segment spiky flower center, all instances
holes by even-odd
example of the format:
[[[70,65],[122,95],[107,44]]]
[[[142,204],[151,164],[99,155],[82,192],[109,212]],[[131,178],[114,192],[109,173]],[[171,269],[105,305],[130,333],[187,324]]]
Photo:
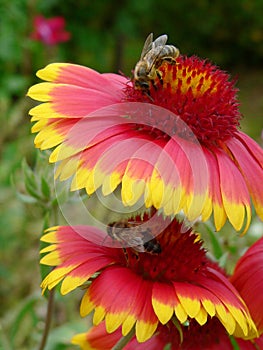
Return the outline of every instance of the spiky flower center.
[[[202,243],[198,238],[196,234],[190,229],[183,233],[182,224],[175,219],[156,237],[161,248],[161,254],[153,254],[150,252],[143,252],[141,253],[135,252],[133,248],[127,248],[125,251],[127,264],[131,270],[149,280],[158,281],[196,281],[198,273],[199,274],[205,273],[207,267],[208,261],[205,255],[205,251],[202,247]]]
[[[217,318],[211,318],[206,324],[201,327],[195,320],[188,320],[187,325],[181,326],[181,339],[178,330],[171,321],[165,326],[159,326],[158,331],[158,337],[162,339],[164,343],[170,344],[172,349],[178,349],[178,344],[182,343],[180,349],[193,349],[197,350],[210,349],[216,348],[229,349],[230,341],[226,332],[224,328],[220,322]]]
[[[158,76],[150,85],[149,91],[145,91],[137,89],[133,86],[126,89],[126,100],[151,103],[165,108],[171,111],[182,119],[202,144],[211,145],[216,145],[232,136],[236,132],[241,116],[239,110],[239,103],[236,96],[237,90],[234,86],[235,82],[229,80],[229,75],[207,61],[194,57],[188,57],[180,56],[174,64],[164,61],[162,65],[158,68],[159,72]],[[151,121],[151,125],[169,135],[178,134],[178,128],[175,128],[176,120],[171,119],[171,115],[167,114],[166,116],[161,115],[159,118]]]

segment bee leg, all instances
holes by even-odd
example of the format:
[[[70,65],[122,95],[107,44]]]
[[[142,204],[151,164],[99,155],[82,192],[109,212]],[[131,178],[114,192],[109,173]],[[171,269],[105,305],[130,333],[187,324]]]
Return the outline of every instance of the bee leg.
[[[154,89],[156,92],[158,89],[158,87],[155,82],[154,79],[151,79],[151,85]],[[156,73],[158,79],[159,79],[160,82],[160,76],[159,72]],[[152,99],[150,100],[154,101],[152,97],[151,98],[150,93],[149,91],[148,96]]]
[[[126,248],[122,248],[125,258],[127,265],[128,265],[130,261],[135,259],[135,260],[139,261],[140,257],[139,259],[139,254],[136,250],[132,249],[131,248],[129,253],[128,250]]]
[[[164,60],[162,61],[165,61],[171,64],[172,65],[176,64],[176,60],[172,57],[166,57],[162,59]]]
[[[149,90],[144,90],[143,92],[153,103],[154,101],[155,100],[151,97],[150,92]],[[153,85],[155,88],[154,84]]]
[[[129,256],[126,248],[122,248],[125,258],[125,259],[128,264],[129,258]]]
[[[156,73],[158,78],[161,85],[163,86],[163,81],[161,73],[157,70]]]
[[[136,250],[132,249],[133,253],[133,258],[134,256],[137,261],[140,259],[139,254]]]

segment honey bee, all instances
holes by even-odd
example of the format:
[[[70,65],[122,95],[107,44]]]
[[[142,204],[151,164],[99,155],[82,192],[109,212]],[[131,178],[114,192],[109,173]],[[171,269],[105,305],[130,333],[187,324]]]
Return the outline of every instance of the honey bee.
[[[150,227],[142,228],[145,225],[139,225],[134,221],[122,220],[120,221],[111,223],[107,228],[107,233],[112,239],[117,241],[123,246],[123,250],[126,252],[126,247],[131,247],[134,251],[139,252],[146,252],[152,254],[160,254],[162,250],[160,244],[157,239],[153,237]]]
[[[176,63],[175,59],[179,56],[180,52],[175,46],[170,45],[166,45],[167,39],[168,39],[167,35],[162,35],[158,37],[154,42],[152,32],[147,38],[144,44],[141,55],[140,59],[136,65],[134,71],[134,78],[135,88],[145,91],[149,94],[150,83],[154,85],[153,81],[158,77],[162,84],[162,78],[161,73],[158,69],[164,61],[174,64]]]

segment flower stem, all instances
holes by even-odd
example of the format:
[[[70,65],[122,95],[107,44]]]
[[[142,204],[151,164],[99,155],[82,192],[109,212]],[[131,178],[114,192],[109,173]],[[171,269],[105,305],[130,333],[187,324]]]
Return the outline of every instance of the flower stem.
[[[42,337],[41,342],[39,348],[39,350],[43,350],[45,346],[48,336],[51,324],[52,316],[53,312],[54,298],[55,292],[55,288],[53,288],[49,293],[47,310],[45,322],[45,328]]]
[[[131,339],[135,334],[135,328],[133,327],[129,333],[127,335],[122,337],[116,344],[112,349],[113,350],[120,350],[124,348],[129,342]]]
[[[38,350],[44,350],[48,337],[51,325],[51,324],[53,313],[54,306],[55,288],[53,288],[49,293],[48,298],[47,309],[45,322],[45,326],[41,341]],[[45,223],[47,227],[48,227],[50,223],[49,221],[51,221],[55,224],[57,224],[59,219],[58,216],[58,207],[54,206],[50,212],[47,212],[46,215],[47,220]],[[53,219],[49,220],[49,219],[49,215],[51,215]]]

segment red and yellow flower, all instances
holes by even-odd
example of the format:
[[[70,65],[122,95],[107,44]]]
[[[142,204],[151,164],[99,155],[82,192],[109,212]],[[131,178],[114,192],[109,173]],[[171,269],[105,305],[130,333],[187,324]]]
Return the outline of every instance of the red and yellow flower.
[[[65,294],[90,281],[81,303],[80,311],[81,315],[85,316],[94,310],[93,323],[98,326],[105,319],[105,326],[108,333],[115,332],[120,326],[124,337],[134,328],[137,342],[145,342],[153,336],[160,325],[166,325],[176,318],[177,323],[183,325],[194,322],[202,326],[214,318],[218,319],[226,330],[228,334],[247,339],[256,338],[257,330],[246,306],[240,295],[219,268],[207,258],[201,242],[195,234],[189,229],[182,233],[182,224],[174,219],[171,223],[159,216],[157,221],[164,226],[164,231],[157,237],[162,250],[161,254],[139,253],[129,246],[124,249],[108,247],[102,245],[105,239],[105,233],[94,227],[86,226],[78,226],[72,227],[62,226],[49,229],[42,240],[51,244],[41,251],[46,255],[40,260],[43,264],[56,266],[47,276],[42,283],[43,290],[53,288],[62,281],[60,293]],[[149,219],[146,215],[140,224],[144,224]]]
[[[170,344],[170,348],[176,350],[196,350],[200,349],[227,350],[237,349],[244,350],[258,350],[263,348],[263,314],[262,285],[263,263],[262,257],[263,249],[263,238],[261,238],[247,250],[243,257],[237,262],[233,275],[229,278],[246,303],[259,332],[260,337],[249,340],[238,338],[233,338],[230,340],[229,336],[219,320],[215,318],[209,319],[203,326],[192,320],[189,324],[182,327],[180,332],[170,321],[165,325],[159,325],[156,331],[152,337],[144,343],[138,343],[134,336],[124,348],[125,350],[136,349],[164,349],[167,344]],[[105,326],[105,322],[101,322],[100,324],[91,328],[88,332],[75,335],[72,340],[73,343],[78,345],[84,350],[92,349],[97,350],[110,350],[122,338],[121,327],[112,333],[107,333]],[[237,344],[234,347],[233,343]]]
[[[263,334],[263,312],[262,308],[263,302],[263,292],[262,294],[263,286],[263,238],[261,238],[247,250],[243,257],[239,260],[235,268],[233,275],[231,279],[232,284],[236,287],[243,299],[246,303],[249,309],[251,314],[260,334]]]
[[[38,77],[46,81],[31,87],[27,93],[30,97],[43,103],[31,109],[32,120],[35,124],[31,131],[38,133],[35,139],[35,146],[43,150],[55,147],[50,157],[50,162],[60,162],[55,175],[63,180],[73,176],[71,190],[85,188],[88,194],[93,194],[100,186],[104,195],[111,193],[120,185],[123,205],[134,205],[142,196],[146,206],[162,209],[165,215],[176,214],[182,210],[191,221],[199,217],[205,222],[213,213],[216,229],[220,230],[227,218],[236,230],[246,230],[249,225],[251,217],[251,199],[258,215],[263,219],[263,153],[261,148],[250,138],[238,129],[240,116],[236,94],[237,90],[227,74],[211,64],[196,57],[179,56],[174,64],[164,62],[159,68],[163,80],[156,79],[147,93],[135,88],[134,82],[121,75],[113,74],[100,74],[92,69],[77,65],[62,63],[51,64],[37,72]]]
[[[180,333],[172,323],[164,326],[160,325],[153,337],[148,340],[144,343],[138,343],[134,335],[128,343],[128,344],[123,347],[124,350],[158,350],[165,349],[169,343],[169,349],[174,350],[233,350],[238,348],[240,350],[260,350],[263,346],[263,337],[258,338],[251,340],[246,340],[238,338],[233,338],[231,339],[223,327],[217,319],[212,319],[205,325],[201,327],[201,326],[194,322],[188,326],[182,327],[182,333]],[[75,335],[72,339],[72,343],[80,346],[81,350],[111,350],[121,340],[122,336],[121,329],[119,328],[112,333],[107,333],[105,326],[105,322],[101,322],[98,326],[93,326],[88,332]],[[238,346],[234,347],[233,343]]]

